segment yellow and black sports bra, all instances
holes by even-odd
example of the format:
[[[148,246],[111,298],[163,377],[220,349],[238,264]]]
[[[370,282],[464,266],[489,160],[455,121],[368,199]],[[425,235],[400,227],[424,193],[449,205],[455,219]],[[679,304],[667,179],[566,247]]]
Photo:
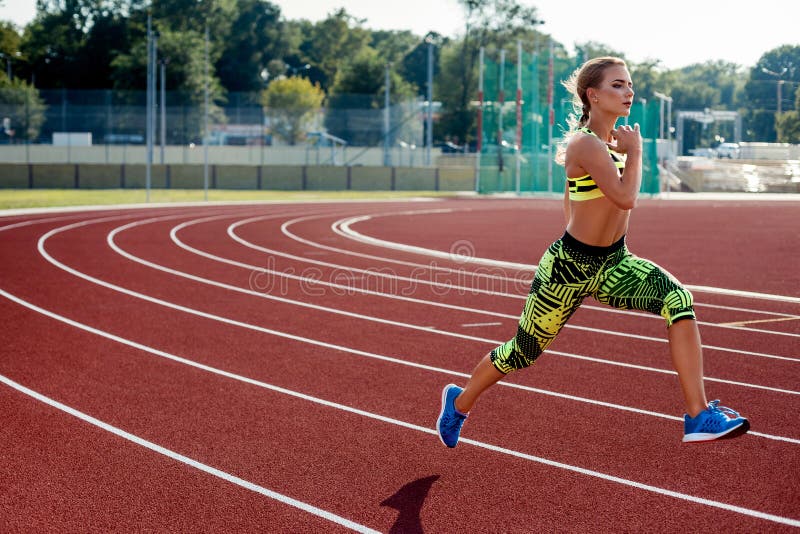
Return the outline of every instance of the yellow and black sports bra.
[[[569,199],[576,201],[584,201],[599,198],[605,195],[589,174],[583,176],[574,178],[567,177],[569,189]],[[609,147],[608,151],[621,176],[624,169],[624,162],[617,157]],[[597,135],[585,126],[576,130],[581,132],[596,136]]]

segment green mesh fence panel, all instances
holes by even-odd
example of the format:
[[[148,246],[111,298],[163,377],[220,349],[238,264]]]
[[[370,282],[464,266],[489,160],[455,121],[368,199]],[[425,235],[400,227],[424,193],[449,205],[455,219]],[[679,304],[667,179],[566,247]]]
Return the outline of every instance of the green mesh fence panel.
[[[561,83],[578,67],[576,60],[555,57],[553,67],[553,116],[552,137],[548,147],[548,58],[546,54],[532,54],[523,52],[520,70],[515,54],[507,56],[506,61],[501,63],[499,57],[492,57],[487,53],[484,62],[484,84],[481,127],[482,135],[478,183],[478,193],[516,192],[525,193],[563,192],[566,178],[563,167],[553,161],[560,141],[567,127],[567,118],[572,112],[571,97]],[[659,107],[657,102],[646,103],[640,100],[633,107],[628,122],[632,124],[638,122],[644,139],[642,192],[650,194],[659,192],[656,143],[659,127]],[[517,84],[521,76],[521,108],[517,111]]]

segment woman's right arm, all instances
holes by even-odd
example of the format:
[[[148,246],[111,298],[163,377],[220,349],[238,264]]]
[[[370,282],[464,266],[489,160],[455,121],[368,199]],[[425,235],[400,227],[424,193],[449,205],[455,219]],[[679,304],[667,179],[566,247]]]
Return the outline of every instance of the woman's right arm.
[[[580,140],[581,145],[578,154],[580,164],[592,178],[607,198],[620,209],[629,210],[635,206],[641,184],[642,174],[642,144],[638,124],[633,127],[622,127],[612,132],[617,141],[616,145],[610,147],[617,152],[626,154],[625,167],[621,176],[609,155],[605,143],[595,138],[587,136]]]

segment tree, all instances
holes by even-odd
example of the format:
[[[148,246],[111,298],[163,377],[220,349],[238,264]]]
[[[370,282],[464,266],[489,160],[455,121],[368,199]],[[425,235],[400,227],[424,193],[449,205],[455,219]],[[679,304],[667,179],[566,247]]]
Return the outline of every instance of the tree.
[[[39,96],[39,92],[31,85],[19,78],[9,80],[4,71],[0,71],[0,119],[2,123],[0,131],[0,138],[9,143],[21,141],[32,141],[37,139],[44,120],[45,105]]]
[[[205,37],[192,30],[180,31],[158,28],[160,30],[158,43],[159,57],[168,58],[166,86],[172,89],[173,98],[171,105],[184,107],[183,124],[176,125],[170,136],[178,142],[199,142],[202,138],[204,115],[203,109],[205,97],[206,78]],[[130,53],[118,55],[112,63],[113,71],[114,88],[118,90],[136,91],[139,96],[144,93],[146,86],[147,39],[139,39],[133,46]],[[217,103],[224,101],[224,90],[212,69],[209,65],[210,121],[217,124],[225,123],[226,119],[222,110]],[[209,63],[213,65],[215,51],[211,47]]]
[[[295,58],[288,58],[287,63],[298,65],[309,63],[315,68],[308,74],[312,81],[318,81],[323,90],[327,91],[334,81],[338,70],[346,63],[348,58],[357,56],[361,50],[367,47],[370,40],[370,31],[360,27],[363,21],[350,15],[343,9],[339,9],[323,20],[313,25],[304,20],[298,23],[302,28],[302,40]]]
[[[427,98],[428,47],[430,42],[434,44],[433,53],[433,61],[434,81],[435,83],[440,73],[440,61],[442,48],[450,41],[439,34],[434,32],[430,32],[421,40],[417,39],[417,44],[401,58],[398,68],[398,72],[402,75],[404,79],[416,86],[418,95]]]
[[[331,134],[346,140],[351,144],[373,146],[383,141],[383,115],[375,112],[384,107],[386,69],[387,65],[374,49],[366,48],[338,71],[335,82],[330,91],[325,126]],[[390,104],[397,104],[405,102],[414,97],[415,88],[407,82],[394,70],[390,69]],[[405,111],[400,107],[394,106],[391,121],[395,126],[391,135],[395,136],[406,120],[410,120]]]
[[[800,144],[800,87],[795,92],[795,98],[794,100],[795,110],[782,113],[778,118],[776,126],[778,133],[778,137],[781,142],[796,144]]]
[[[215,43],[223,43],[229,38],[232,25],[239,15],[239,4],[242,0],[160,0],[145,3],[151,5],[153,20],[159,22],[161,26],[177,32],[192,31],[199,34],[203,34],[207,26],[210,30]],[[146,16],[146,9],[140,9],[138,17]]]
[[[314,117],[314,113],[321,108],[325,95],[318,84],[313,84],[307,79],[296,76],[288,78],[283,77],[274,81],[262,92],[261,101],[271,125],[272,132],[282,138],[290,145],[294,145],[303,138]]]
[[[20,50],[21,37],[13,23],[6,21],[0,21],[0,52],[12,56],[18,53]]]
[[[616,50],[603,43],[592,41],[588,41],[580,43],[576,43],[577,64],[581,64],[586,61],[593,58],[607,56],[620,57],[618,58],[626,59],[624,53]],[[655,62],[645,62],[646,64],[655,66]]]
[[[778,124],[780,120],[778,113],[778,84],[783,81],[780,90],[789,89],[788,91],[781,91],[781,112],[794,111],[797,105],[793,98],[793,92],[790,88],[796,89],[800,81],[800,46],[784,45],[764,53],[750,72],[750,76],[744,87],[744,98],[749,108],[745,115],[745,128],[751,139],[774,142],[779,140]]]
[[[533,35],[535,26],[539,23],[536,7],[524,7],[516,0],[458,0],[464,10],[466,23],[464,35],[460,41],[450,44],[455,49],[447,52],[442,51],[442,73],[448,80],[439,84],[449,90],[440,97],[445,107],[440,123],[444,129],[457,138],[467,140],[471,138],[476,115],[469,105],[477,91],[479,49],[485,46],[500,50],[514,43],[517,38],[527,38]],[[449,59],[447,67],[444,65],[445,55]]]
[[[216,70],[223,86],[230,91],[260,91],[264,83],[260,75],[263,69],[268,67],[268,63],[275,58],[281,58],[289,52],[289,44],[284,35],[284,23],[280,18],[280,8],[264,0],[237,0],[238,14],[232,25],[229,38],[224,41],[224,48],[220,58],[216,63]]]
[[[25,76],[35,77],[37,86],[45,88],[67,88],[74,89],[110,87],[111,61],[118,52],[129,49],[128,20],[120,6],[97,0],[41,0],[37,5],[38,9],[36,18],[25,28],[21,48],[27,59]]]

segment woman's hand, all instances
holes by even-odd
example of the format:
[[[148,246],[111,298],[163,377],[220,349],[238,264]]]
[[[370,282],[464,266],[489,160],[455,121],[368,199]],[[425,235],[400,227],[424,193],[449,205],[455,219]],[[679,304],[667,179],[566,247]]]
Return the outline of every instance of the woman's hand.
[[[642,153],[642,139],[639,124],[635,123],[633,127],[626,125],[621,126],[617,129],[611,130],[611,134],[615,139],[616,143],[607,143],[610,149],[622,154],[628,154],[634,152]]]

